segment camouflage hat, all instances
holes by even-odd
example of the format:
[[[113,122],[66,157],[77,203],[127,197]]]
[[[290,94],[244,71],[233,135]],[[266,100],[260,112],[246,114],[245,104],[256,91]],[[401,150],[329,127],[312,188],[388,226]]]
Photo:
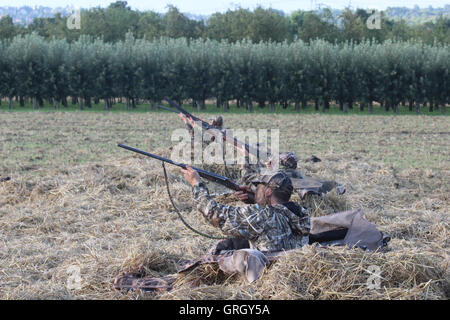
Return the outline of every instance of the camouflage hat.
[[[220,116],[213,116],[209,118],[210,124],[211,122],[216,126],[221,127],[223,124],[223,120],[222,116],[218,115]]]
[[[291,152],[285,152],[281,154],[280,155],[280,164],[285,167],[289,169],[296,169],[297,167],[297,163],[298,161],[295,155]]]
[[[259,184],[263,184],[265,185],[274,191],[281,193],[289,194],[290,195],[293,191],[293,187],[291,179],[282,171],[276,171],[271,173],[259,176],[250,182],[255,185]]]
[[[297,163],[298,161],[295,155],[291,152],[284,152],[280,154],[279,155],[279,164],[283,167],[287,169],[296,169],[297,167]],[[274,156],[271,156],[269,160],[272,161]]]

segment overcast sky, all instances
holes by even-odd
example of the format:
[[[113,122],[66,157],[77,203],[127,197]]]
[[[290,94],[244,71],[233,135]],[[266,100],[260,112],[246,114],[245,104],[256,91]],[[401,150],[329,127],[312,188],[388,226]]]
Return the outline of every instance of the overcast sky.
[[[355,8],[370,8],[382,10],[388,7],[402,6],[412,8],[416,3],[421,8],[430,6],[437,7],[442,7],[447,4],[450,4],[450,0],[335,0],[331,1],[327,0],[274,0],[270,1],[262,0],[186,0],[127,0],[128,3],[132,8],[142,10],[151,10],[159,12],[167,12],[166,5],[171,4],[177,7],[183,12],[188,12],[196,14],[210,14],[218,11],[223,12],[229,9],[233,9],[240,6],[244,8],[254,9],[258,4],[266,8],[270,7],[288,12],[299,9],[309,10],[317,8],[320,4],[334,8],[339,9],[349,6]],[[31,6],[64,7],[68,5],[77,8],[86,8],[99,6],[104,7],[110,4],[114,0],[9,0],[0,0],[0,6]]]

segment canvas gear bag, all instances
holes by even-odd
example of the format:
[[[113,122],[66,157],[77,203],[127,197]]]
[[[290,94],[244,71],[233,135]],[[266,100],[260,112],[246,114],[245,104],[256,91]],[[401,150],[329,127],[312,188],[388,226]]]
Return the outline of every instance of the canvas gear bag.
[[[378,249],[384,249],[387,245],[390,239],[377,229],[375,225],[363,218],[361,209],[346,211],[324,216],[311,218],[310,243],[314,242],[318,242],[323,245],[345,245],[351,247],[358,247],[365,250],[374,251]]]

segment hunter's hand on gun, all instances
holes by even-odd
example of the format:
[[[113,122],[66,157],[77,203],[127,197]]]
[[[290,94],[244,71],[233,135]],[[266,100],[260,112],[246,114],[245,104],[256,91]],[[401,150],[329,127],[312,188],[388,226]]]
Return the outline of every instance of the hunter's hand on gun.
[[[185,115],[181,113],[179,113],[179,116],[182,121],[186,124],[187,124],[187,120]]]
[[[193,117],[187,117],[188,120],[191,126],[194,127],[195,125],[195,121],[191,118]]]
[[[186,169],[180,168],[180,169],[188,183],[193,187],[201,181],[200,174],[199,176],[198,172],[193,169],[188,165],[186,165]],[[240,190],[235,192],[235,195],[239,200],[249,204],[254,202],[254,194],[249,187],[242,185],[241,187],[240,185]]]
[[[182,119],[185,124],[188,124],[192,127],[196,126],[195,125],[195,121],[190,117],[188,117],[182,113],[179,113],[179,117]]]
[[[193,170],[190,166],[186,165],[186,169],[180,168],[180,169],[188,183],[192,186],[194,186],[201,181],[200,175],[199,175],[197,171]]]
[[[254,198],[254,194],[250,188],[244,185],[240,186],[241,190],[236,192],[235,191],[235,196],[241,201],[245,203],[250,204],[255,203]]]

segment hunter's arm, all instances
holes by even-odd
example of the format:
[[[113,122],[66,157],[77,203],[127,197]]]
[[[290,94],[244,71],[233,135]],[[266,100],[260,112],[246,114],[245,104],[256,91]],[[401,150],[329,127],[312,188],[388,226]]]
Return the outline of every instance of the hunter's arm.
[[[199,212],[201,212],[205,219],[215,227],[219,228],[226,234],[235,237],[243,238],[249,240],[255,240],[260,234],[264,232],[266,210],[258,205],[250,205],[243,207],[228,206],[217,203],[209,194],[207,187],[201,182],[196,185],[193,188],[194,201]]]

